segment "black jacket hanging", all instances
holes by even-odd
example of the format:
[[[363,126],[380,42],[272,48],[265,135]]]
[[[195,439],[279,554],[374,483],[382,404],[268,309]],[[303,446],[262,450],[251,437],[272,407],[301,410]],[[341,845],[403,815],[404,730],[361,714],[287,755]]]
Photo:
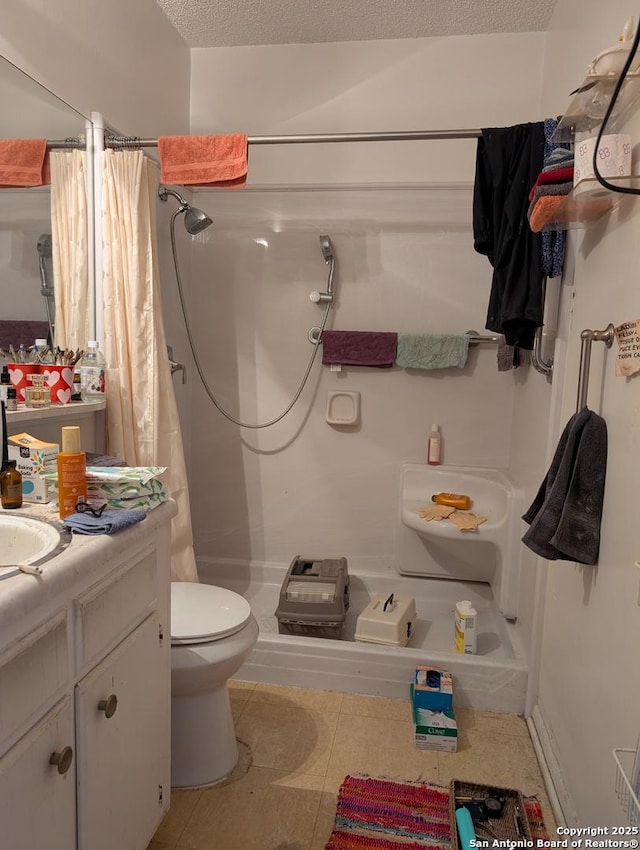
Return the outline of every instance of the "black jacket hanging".
[[[531,232],[528,222],[529,193],[542,168],[545,142],[544,121],[510,127],[483,129],[477,147],[473,208],[474,249],[487,256],[494,269],[487,318],[486,329],[504,334],[508,344],[532,350],[536,328],[543,324],[542,290],[543,272],[541,267],[540,234]]]

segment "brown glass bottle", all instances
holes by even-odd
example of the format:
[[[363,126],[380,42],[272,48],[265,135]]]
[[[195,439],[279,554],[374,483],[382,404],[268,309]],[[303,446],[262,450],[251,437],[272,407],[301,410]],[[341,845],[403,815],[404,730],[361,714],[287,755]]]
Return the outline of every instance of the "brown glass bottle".
[[[22,505],[22,475],[16,468],[16,460],[8,461],[0,476],[0,494],[1,504],[3,509],[9,509],[20,508]]]

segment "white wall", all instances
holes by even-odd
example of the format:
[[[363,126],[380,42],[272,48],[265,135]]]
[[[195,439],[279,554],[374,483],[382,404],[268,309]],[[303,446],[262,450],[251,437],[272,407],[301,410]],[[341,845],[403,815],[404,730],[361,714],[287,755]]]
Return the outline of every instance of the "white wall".
[[[197,192],[195,199],[217,223],[193,245],[194,269],[190,283],[196,333],[211,384],[236,417],[240,409],[250,422],[277,415],[291,397],[310,354],[305,330],[320,321],[321,310],[308,302],[308,291],[323,288],[326,271],[319,252],[318,234],[331,234],[338,258],[338,302],[331,326],[344,329],[455,332],[483,328],[492,275],[488,261],[473,251],[470,202],[477,142],[469,141],[263,146],[251,146],[249,188],[229,194]],[[469,368],[460,373],[422,374],[361,369],[337,374],[315,365],[308,390],[287,420],[265,431],[240,430],[223,420],[197,385],[191,388],[191,475],[196,548],[202,564],[222,557],[287,562],[301,550],[346,555],[353,565],[391,568],[394,558],[399,472],[402,461],[423,461],[429,423],[442,424],[446,464],[509,467],[514,393],[534,394],[535,414],[544,420],[549,391],[544,378],[526,366],[514,373],[497,373],[494,348],[473,351]],[[191,132],[245,131],[252,135],[390,130],[482,128],[538,119],[543,34],[193,51]],[[419,190],[387,196],[381,190],[358,202],[349,192],[259,192],[259,185],[418,184],[430,181],[466,181],[466,190]],[[327,389],[358,389],[362,394],[362,426],[355,431],[336,430],[324,422]],[[533,620],[531,593],[523,595],[522,624],[526,642]],[[538,444],[537,487],[544,457],[545,435],[528,424]],[[453,203],[456,218],[444,213]]]
[[[190,68],[189,50],[154,0],[111,0],[107,3],[97,0],[13,0],[3,4],[0,53],[87,117],[97,110],[120,132],[145,136],[185,132],[188,122],[188,95]]]
[[[616,378],[613,371],[616,345],[608,353],[602,343],[594,343],[588,406],[606,419],[609,441],[607,475],[599,566],[594,568],[558,561],[548,565],[539,701],[539,711],[562,769],[565,814],[582,826],[618,826],[626,823],[615,793],[613,747],[634,747],[640,728],[636,707],[640,699],[637,652],[640,641],[639,574],[633,563],[638,559],[637,508],[632,486],[639,469],[637,378]],[[576,280],[567,289],[562,321],[566,361],[564,385],[560,369],[553,403],[559,412],[554,438],[575,409],[581,329],[603,327],[639,317],[637,280],[640,257],[637,235],[640,222],[640,204],[637,199],[624,200],[617,211],[583,231],[572,233]],[[612,0],[604,10],[601,4],[559,0],[546,49],[543,107],[548,111],[557,107],[560,92],[564,97],[582,81],[591,58],[615,42],[627,18],[638,13],[637,5],[621,0]],[[632,138],[637,139],[640,123],[636,115],[631,123]]]
[[[253,135],[374,131],[382,130],[471,129],[534,120],[540,91],[540,58],[544,44],[544,34],[531,34],[460,37],[194,50],[192,64],[191,133],[243,131]],[[473,180],[476,142],[423,142],[266,146],[250,147],[250,183],[308,183],[412,182],[428,180]]]

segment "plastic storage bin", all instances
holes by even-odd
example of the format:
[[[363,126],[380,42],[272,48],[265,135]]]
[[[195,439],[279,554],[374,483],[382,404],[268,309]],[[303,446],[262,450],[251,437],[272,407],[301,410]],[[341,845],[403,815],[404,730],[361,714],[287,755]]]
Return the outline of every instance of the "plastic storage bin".
[[[305,558],[297,555],[293,560],[288,570],[280,591],[278,606],[275,613],[278,620],[279,634],[285,634],[340,639],[349,603],[349,578],[346,558],[333,559]]]
[[[383,593],[376,595],[358,618],[356,628],[355,637],[356,641],[375,643],[397,646],[406,646],[411,636],[416,616],[415,598],[407,595],[394,593],[390,595]]]

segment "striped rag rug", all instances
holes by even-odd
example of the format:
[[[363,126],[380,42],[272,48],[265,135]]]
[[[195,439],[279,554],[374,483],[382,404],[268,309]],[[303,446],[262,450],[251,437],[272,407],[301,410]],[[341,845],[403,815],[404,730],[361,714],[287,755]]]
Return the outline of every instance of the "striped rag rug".
[[[400,782],[381,778],[348,775],[344,780],[339,791],[334,828],[325,850],[423,850],[452,850],[450,821],[449,788],[439,785],[417,782]],[[533,797],[525,798],[526,813],[534,840],[548,838],[538,800]]]

